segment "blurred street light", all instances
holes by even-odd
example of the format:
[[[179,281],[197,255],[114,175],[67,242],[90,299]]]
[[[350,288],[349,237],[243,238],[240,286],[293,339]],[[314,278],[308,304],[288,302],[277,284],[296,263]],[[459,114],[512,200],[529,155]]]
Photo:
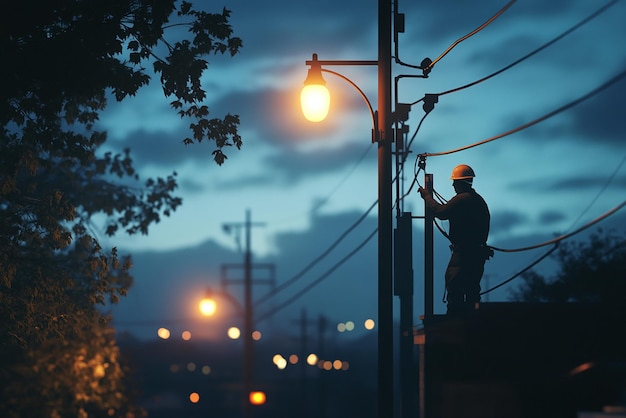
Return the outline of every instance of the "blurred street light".
[[[252,392],[252,371],[253,365],[252,342],[254,338],[252,330],[252,313],[251,309],[245,309],[237,299],[228,292],[223,290],[218,291],[208,288],[204,297],[199,304],[199,310],[205,316],[212,316],[217,312],[218,306],[216,298],[227,300],[237,309],[237,313],[244,321],[243,379],[243,418],[250,418],[251,414],[250,405],[259,404],[252,402],[252,395],[257,392]],[[227,333],[230,339],[238,339],[241,333],[238,327],[230,327]]]

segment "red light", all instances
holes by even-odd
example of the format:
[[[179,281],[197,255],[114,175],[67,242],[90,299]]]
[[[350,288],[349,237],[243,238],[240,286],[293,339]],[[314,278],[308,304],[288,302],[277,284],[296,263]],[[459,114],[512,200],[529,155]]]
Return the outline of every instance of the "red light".
[[[266,401],[266,396],[264,392],[260,391],[254,391],[249,393],[249,400],[251,404],[256,405],[261,405],[265,403]]]

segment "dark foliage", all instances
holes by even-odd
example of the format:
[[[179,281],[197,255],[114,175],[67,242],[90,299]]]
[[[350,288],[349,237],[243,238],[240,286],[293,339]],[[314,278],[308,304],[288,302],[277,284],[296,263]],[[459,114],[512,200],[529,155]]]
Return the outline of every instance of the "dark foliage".
[[[529,272],[522,276],[524,282],[512,295],[514,300],[534,302],[578,302],[605,303],[617,306],[626,306],[626,239],[617,235],[601,231],[591,236],[588,242],[566,242],[561,244],[555,256],[560,266],[560,270],[550,278],[533,271]]]
[[[238,118],[208,119],[208,109],[200,103],[206,98],[199,79],[207,66],[204,56],[216,53],[236,53],[242,44],[229,27],[229,11],[210,13],[193,10],[191,3],[168,0],[29,0],[12,2],[0,16],[0,198],[0,417],[141,416],[124,389],[124,374],[112,328],[98,306],[116,302],[131,286],[130,258],[118,256],[116,249],[102,249],[93,230],[97,219],[105,223],[106,234],[112,235],[121,229],[129,234],[147,234],[150,226],[171,213],[183,202],[174,195],[177,174],[140,183],[128,151],[118,155],[98,152],[106,140],[106,133],[92,130],[110,95],[120,102],[151,81],[145,66],[151,65],[173,107],[184,118],[190,118],[192,138],[181,138],[181,142],[215,141],[214,160],[220,165],[226,157],[221,148],[230,145],[242,146],[237,130]],[[167,41],[165,35],[169,29],[177,41]]]

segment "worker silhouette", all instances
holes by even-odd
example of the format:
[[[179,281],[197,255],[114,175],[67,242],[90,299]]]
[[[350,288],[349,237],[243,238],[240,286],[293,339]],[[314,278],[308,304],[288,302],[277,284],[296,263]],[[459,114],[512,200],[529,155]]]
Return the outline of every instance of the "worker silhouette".
[[[436,218],[449,221],[449,236],[452,253],[445,274],[445,283],[447,294],[447,314],[461,314],[473,309],[475,303],[480,302],[480,281],[483,274],[485,261],[492,255],[492,251],[486,244],[490,226],[490,215],[488,206],[482,197],[473,189],[472,185],[475,174],[470,166],[462,164],[455,167],[452,172],[451,178],[456,195],[445,204],[441,204],[434,200],[430,192],[420,186],[419,192],[427,207]]]

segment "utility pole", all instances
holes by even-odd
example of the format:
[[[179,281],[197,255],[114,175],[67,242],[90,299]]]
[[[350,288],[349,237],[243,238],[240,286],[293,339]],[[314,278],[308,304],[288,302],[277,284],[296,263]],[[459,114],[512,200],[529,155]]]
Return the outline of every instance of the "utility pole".
[[[308,326],[312,321],[308,321],[306,309],[302,309],[301,312],[300,318],[296,321],[300,328],[300,333],[299,342],[300,348],[299,352],[300,356],[299,360],[300,370],[300,417],[307,418],[310,416],[309,399],[308,395],[309,391],[306,374],[307,370],[307,350],[309,343]]]
[[[225,288],[228,283],[243,283],[244,287],[244,326],[243,332],[244,338],[243,371],[243,418],[251,418],[252,414],[251,403],[249,397],[252,390],[254,377],[253,328],[252,283],[253,285],[252,272],[254,266],[252,262],[251,241],[251,230],[253,226],[264,226],[264,223],[251,223],[251,216],[249,208],[246,212],[246,218],[244,223],[234,223],[224,224],[224,229],[235,228],[237,229],[243,227],[245,230],[245,237],[244,260],[243,266],[244,274],[243,281],[237,280],[227,279],[226,274],[229,267],[234,267],[241,268],[241,265],[222,265],[222,286]],[[262,265],[270,268],[272,275],[270,283],[274,284],[273,265]]]
[[[425,320],[430,320],[434,313],[434,251],[433,247],[434,233],[434,216],[432,210],[431,211],[425,203],[425,223],[424,246],[425,250],[424,257],[424,275],[425,309],[424,314]],[[424,188],[432,194],[433,192],[433,174],[425,174],[424,180],[425,184]]]
[[[397,219],[397,226],[394,237],[394,294],[400,298],[400,312],[399,359],[400,405],[401,417],[408,418],[415,416],[414,376],[413,339],[413,299],[414,295],[412,253],[412,212],[403,212]]]
[[[324,316],[320,314],[318,321],[318,357],[320,360],[325,358],[326,353],[325,344],[325,336],[328,325],[328,319]],[[318,416],[323,417],[327,416],[326,409],[327,405],[326,388],[327,373],[321,370],[321,375],[319,381]]]
[[[378,151],[378,380],[378,418],[390,418],[394,416],[393,339],[393,250],[392,183],[391,152],[393,139],[391,86],[392,72],[391,60],[392,50],[392,0],[378,0],[378,119],[377,123]]]
[[[424,299],[425,308],[423,321],[425,325],[429,324],[434,315],[434,250],[433,246],[434,238],[434,214],[425,203],[424,263]],[[432,399],[431,393],[431,389],[428,385],[430,372],[429,363],[427,360],[429,347],[424,343],[420,348],[419,391],[419,418],[431,416],[432,407],[431,403]],[[424,188],[433,194],[433,175],[427,173],[424,177]],[[423,164],[425,170],[425,161],[420,162]]]

